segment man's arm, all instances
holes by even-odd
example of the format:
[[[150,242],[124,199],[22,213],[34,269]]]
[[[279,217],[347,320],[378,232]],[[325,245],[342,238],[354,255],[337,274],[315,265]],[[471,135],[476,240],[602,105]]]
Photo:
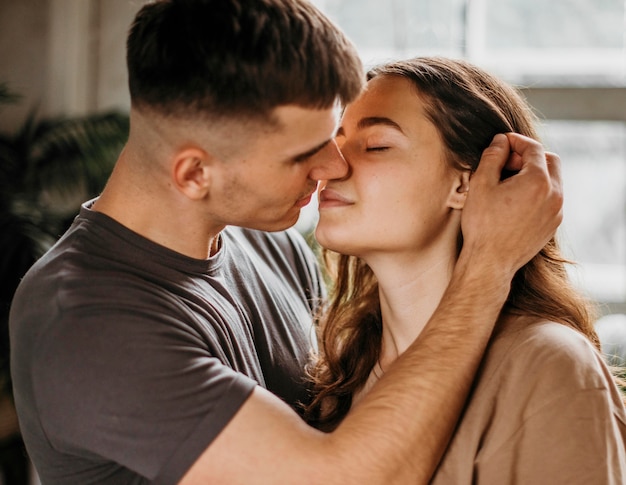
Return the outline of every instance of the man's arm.
[[[438,308],[424,331],[333,433],[324,434],[309,427],[286,405],[263,389],[257,388],[227,426],[186,474],[181,483],[277,484],[426,483],[432,474],[452,433],[497,317],[508,294],[511,280],[516,270],[537,253],[554,233],[561,220],[562,196],[558,157],[546,154],[538,143],[518,135],[497,136],[481,158],[481,164],[472,179],[463,217],[464,246],[450,284]],[[500,182],[500,172],[505,164],[520,173]]]

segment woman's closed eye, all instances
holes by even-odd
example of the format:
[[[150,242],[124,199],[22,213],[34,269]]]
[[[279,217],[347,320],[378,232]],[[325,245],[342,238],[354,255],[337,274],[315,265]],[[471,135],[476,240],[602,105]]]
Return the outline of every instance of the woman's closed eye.
[[[369,133],[361,139],[362,146],[366,152],[384,152],[391,149],[392,147],[397,146],[398,141],[395,133],[389,133],[390,129],[380,129],[372,128]]]
[[[372,146],[367,146],[366,148],[366,152],[382,152],[387,150],[391,148],[390,146],[374,145]]]

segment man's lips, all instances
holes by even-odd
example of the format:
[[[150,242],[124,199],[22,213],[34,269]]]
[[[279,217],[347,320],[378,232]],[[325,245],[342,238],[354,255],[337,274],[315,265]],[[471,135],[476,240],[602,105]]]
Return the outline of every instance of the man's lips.
[[[322,208],[343,206],[352,204],[352,201],[351,201],[334,190],[333,189],[325,188],[319,192],[318,196],[320,209]]]
[[[296,202],[295,206],[301,208],[307,205],[308,205],[311,200],[312,195],[316,192],[314,191],[303,197]]]

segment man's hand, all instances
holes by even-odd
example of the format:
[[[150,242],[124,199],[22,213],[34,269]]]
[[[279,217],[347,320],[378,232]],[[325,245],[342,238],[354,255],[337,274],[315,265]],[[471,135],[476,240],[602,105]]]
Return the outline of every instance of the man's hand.
[[[509,133],[505,135],[496,135],[491,144],[484,152],[477,170],[470,180],[470,188],[462,216],[462,231],[465,238],[461,258],[470,258],[472,264],[483,263],[490,267],[509,272],[510,277],[542,248],[555,233],[562,220],[562,186],[559,156],[545,152],[541,144],[536,141],[518,134]],[[501,181],[502,169],[518,173]]]

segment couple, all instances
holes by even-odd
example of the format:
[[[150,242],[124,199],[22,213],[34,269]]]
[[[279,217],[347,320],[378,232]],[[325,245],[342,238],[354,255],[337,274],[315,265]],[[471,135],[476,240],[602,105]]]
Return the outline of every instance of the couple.
[[[493,136],[517,127],[495,117],[475,141],[474,121],[459,125],[460,107],[413,89],[395,75],[378,75],[354,104],[363,86],[362,66],[352,46],[339,30],[307,2],[289,0],[158,0],[141,8],[126,43],[131,103],[130,137],[100,198],[85,204],[70,230],[25,276],[12,304],[10,320],[14,396],[26,445],[43,483],[424,483],[430,480],[449,442],[502,306],[507,306],[476,385],[482,385],[500,341],[518,343],[530,334],[521,323],[520,341],[504,335],[529,316],[515,288],[528,276],[514,276],[551,238],[560,220],[561,200],[558,157],[544,154],[540,144],[524,135]],[[336,298],[324,323],[320,358],[312,374],[318,398],[309,402],[304,370],[311,350],[310,329],[325,299],[325,287],[312,253],[291,227],[321,179],[327,181],[321,195],[320,241],[330,248],[362,258],[376,273],[375,277],[352,259],[340,263],[359,271],[354,281],[342,279],[335,287]],[[623,411],[601,363],[564,325],[556,327],[598,387],[594,402],[606,405],[599,419],[610,425]],[[596,481],[621,480],[623,453],[613,431],[594,427],[608,457],[582,456],[577,466],[593,461]],[[444,475],[449,456],[472,439],[462,437],[473,405],[482,394],[475,390],[436,478]],[[361,341],[345,339],[340,320],[345,309],[347,323],[362,326]],[[315,425],[333,430],[318,431],[294,412],[302,402]],[[358,369],[343,379],[345,362],[336,353],[346,351]],[[338,103],[349,105],[335,139]],[[389,110],[395,105],[418,108],[407,125],[406,111]],[[541,375],[570,373],[544,364]],[[516,174],[499,181],[506,163]],[[465,164],[482,161],[470,178]],[[402,94],[400,99],[386,92],[388,82]],[[490,91],[478,78],[472,89]],[[532,322],[551,333],[555,325]],[[519,425],[528,421],[525,415],[510,422]]]

